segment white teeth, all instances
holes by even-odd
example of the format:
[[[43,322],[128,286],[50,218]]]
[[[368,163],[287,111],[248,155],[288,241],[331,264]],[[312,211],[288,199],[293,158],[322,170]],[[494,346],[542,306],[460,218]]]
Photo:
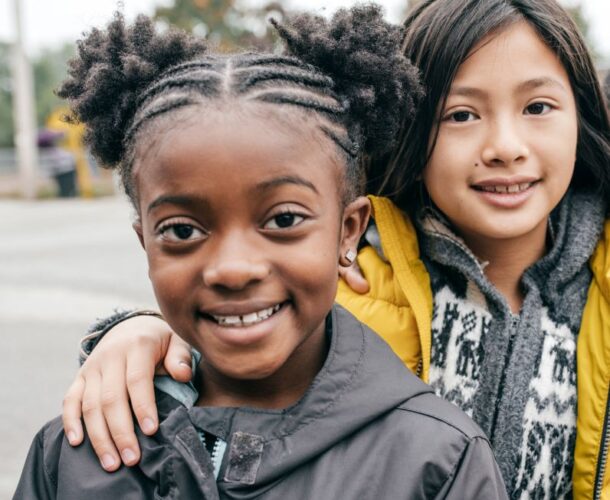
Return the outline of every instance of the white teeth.
[[[487,192],[503,194],[513,194],[521,192],[526,190],[530,188],[533,183],[529,182],[517,184],[509,185],[496,185],[498,186],[491,185],[479,186],[478,188],[483,191]]]
[[[223,316],[211,315],[219,325],[228,326],[249,326],[257,323],[269,318],[271,316],[281,308],[281,303],[274,306],[260,311],[254,312],[239,316]]]
[[[258,314],[255,312],[245,315],[244,314],[241,318],[242,322],[246,324],[250,324],[255,322],[259,319]]]
[[[229,325],[240,324],[241,320],[239,316],[228,316],[224,317],[215,317],[215,319],[217,319],[219,323],[223,323]]]

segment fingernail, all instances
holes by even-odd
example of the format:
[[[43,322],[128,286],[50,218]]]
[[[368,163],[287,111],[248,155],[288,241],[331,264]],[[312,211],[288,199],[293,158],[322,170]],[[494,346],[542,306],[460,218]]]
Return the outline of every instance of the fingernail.
[[[155,431],[155,425],[153,420],[147,417],[143,420],[142,425],[142,430],[146,433],[151,433]]]
[[[112,468],[115,464],[115,460],[113,456],[107,453],[103,455],[101,459],[101,463],[104,469],[108,469]]]
[[[70,444],[74,444],[77,438],[76,435],[77,434],[73,431],[69,431],[67,435],[68,440]]]
[[[128,448],[125,448],[121,453],[121,457],[122,455],[123,462],[128,463],[134,462],[136,459],[136,455],[134,451]]]
[[[179,363],[179,365],[181,365],[185,366],[189,368],[191,368],[191,364],[183,360],[182,359]]]

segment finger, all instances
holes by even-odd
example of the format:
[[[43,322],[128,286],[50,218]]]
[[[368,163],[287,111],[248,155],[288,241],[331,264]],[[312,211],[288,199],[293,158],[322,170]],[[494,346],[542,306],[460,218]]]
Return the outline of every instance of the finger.
[[[118,469],[121,462],[119,458],[118,453],[112,442],[109,431],[102,413],[101,396],[101,375],[97,372],[93,372],[88,374],[86,381],[85,391],[83,397],[82,411],[86,429],[87,435],[104,469],[110,472]]]
[[[134,465],[140,460],[140,450],[134,430],[133,418],[129,402],[126,381],[126,366],[122,359],[118,359],[106,364],[103,369],[102,378],[101,399],[103,415],[112,440],[124,464],[130,466]]]
[[[82,443],[84,434],[81,421],[82,411],[82,400],[85,384],[85,380],[79,373],[64,397],[62,413],[62,420],[65,434],[71,446],[76,446]]]
[[[176,334],[172,334],[166,355],[164,359],[163,365],[169,375],[176,380],[182,382],[187,382],[191,380],[192,376],[192,355],[190,346]]]
[[[148,435],[154,434],[157,430],[158,426],[158,420],[154,389],[154,380],[155,367],[157,360],[151,355],[150,351],[143,349],[136,349],[130,355],[127,360],[126,375],[126,384],[133,411],[143,432]]]
[[[357,293],[362,294],[367,293],[370,289],[369,285],[357,263],[354,263],[353,265],[347,268],[340,268],[340,274],[350,288]]]

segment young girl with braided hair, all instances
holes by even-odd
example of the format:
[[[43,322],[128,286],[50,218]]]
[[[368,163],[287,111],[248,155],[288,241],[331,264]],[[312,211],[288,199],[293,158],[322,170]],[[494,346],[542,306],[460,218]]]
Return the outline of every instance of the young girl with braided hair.
[[[293,55],[246,53],[227,55],[210,53],[199,40],[174,31],[159,35],[144,16],[128,27],[119,15],[105,31],[95,30],[78,45],[79,53],[59,94],[71,101],[74,118],[86,125],[91,149],[105,165],[116,166],[137,213],[134,228],[147,255],[151,282],[163,316],[177,333],[201,354],[194,384],[160,383],[156,401],[161,423],[154,437],[140,433],[140,464],[108,475],[100,466],[89,440],[76,449],[67,444],[59,418],[46,425],[34,440],[15,498],[206,498],[292,498],[506,498],[504,486],[486,438],[463,412],[439,398],[409,371],[380,338],[334,302],[340,266],[350,266],[368,219],[370,202],[361,196],[364,158],[391,149],[400,120],[410,115],[420,91],[415,70],[399,51],[400,29],[382,22],[379,9],[371,6],[340,12],[331,23],[305,16],[277,29]],[[315,22],[338,39],[332,46],[299,29]]]
[[[368,230],[357,260],[366,281],[352,267],[340,284],[337,300],[387,340],[399,357],[440,395],[469,413],[490,439],[511,498],[604,498],[610,495],[610,394],[610,224],[607,219],[610,196],[610,126],[596,72],[583,40],[572,20],[556,0],[423,0],[411,11],[405,23],[404,53],[419,68],[426,93],[413,119],[405,115],[394,150],[374,157],[368,172],[369,190],[389,197],[372,199],[374,224]],[[151,383],[155,364],[162,363],[175,378],[188,379],[190,354],[159,318],[139,318],[125,320],[101,341],[70,390],[64,412],[66,429],[80,439],[81,400],[86,400],[85,420],[97,451],[116,454],[110,436],[121,450],[136,450],[129,464],[137,460],[138,447],[132,432],[127,393],[139,422],[155,419]],[[107,383],[105,363],[117,357],[128,365],[116,379],[117,389]],[[134,342],[147,344],[148,360],[119,354]],[[102,393],[113,396],[100,403]]]

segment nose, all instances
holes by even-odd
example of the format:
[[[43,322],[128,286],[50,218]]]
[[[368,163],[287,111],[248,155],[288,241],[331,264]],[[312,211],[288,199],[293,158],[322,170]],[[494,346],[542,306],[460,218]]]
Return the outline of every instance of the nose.
[[[254,245],[250,244],[245,237],[234,235],[225,237],[219,236],[217,242],[209,241],[208,252],[208,257],[203,270],[203,281],[206,286],[234,290],[241,290],[254,283],[264,280],[271,272],[266,258],[261,257],[262,253],[257,251]]]
[[[519,129],[518,124],[512,117],[504,117],[496,120],[490,124],[486,137],[486,141],[482,153],[482,161],[489,166],[508,166],[515,163],[522,162],[529,156],[529,149],[523,132]]]

